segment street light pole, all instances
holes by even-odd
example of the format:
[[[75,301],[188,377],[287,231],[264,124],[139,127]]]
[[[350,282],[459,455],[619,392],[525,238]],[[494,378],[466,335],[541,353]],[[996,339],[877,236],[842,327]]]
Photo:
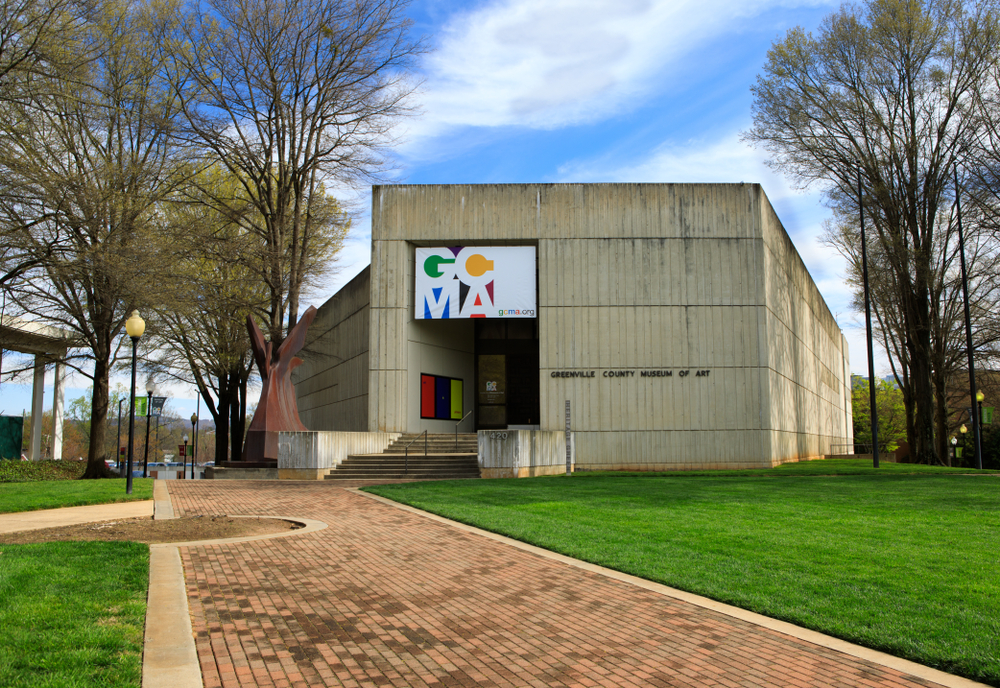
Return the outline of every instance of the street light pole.
[[[869,389],[873,460],[873,468],[879,468],[878,428],[876,394],[874,371],[870,295],[868,275],[866,240],[863,201],[863,192],[861,178],[861,171],[859,166],[858,173],[859,213],[860,223],[862,258],[862,269],[866,322],[866,335],[869,377]]]
[[[148,478],[148,464],[149,446],[151,411],[151,400],[153,392],[153,387],[152,383],[149,383],[146,390],[147,392],[146,419],[147,417],[144,459],[143,478]]]
[[[976,395],[976,397],[978,404],[978,416],[980,431],[979,440],[980,444],[979,449],[979,456],[983,455],[982,445],[983,437],[983,430],[982,430],[984,421],[983,410],[983,403],[985,396],[983,392],[979,390]]]
[[[970,394],[972,405],[972,418],[975,449],[975,468],[982,470],[981,439],[981,432],[980,423],[975,413],[975,408],[977,401],[977,396],[969,304],[966,263],[964,249],[964,240],[960,204],[957,168],[954,173],[956,200],[956,212],[960,254],[960,262],[962,281],[968,364],[969,368]]]
[[[187,453],[189,437],[186,433],[183,437],[184,449],[182,459],[182,470],[181,479],[186,479],[187,469]]]
[[[191,415],[192,437],[193,444],[192,449],[192,456],[191,479],[194,479],[195,465],[195,455],[197,444],[197,429],[196,429],[198,417],[196,413]]]
[[[122,404],[125,400],[120,398],[118,408],[118,419],[115,452],[115,456],[117,467],[118,467],[119,477],[122,477],[122,467],[120,447],[121,422]]]
[[[136,368],[137,344],[144,332],[145,324],[138,311],[135,309],[125,325],[126,331],[132,342],[132,354],[129,422],[126,487],[126,494],[132,494],[133,480],[132,472],[133,462],[133,448],[135,401]]]

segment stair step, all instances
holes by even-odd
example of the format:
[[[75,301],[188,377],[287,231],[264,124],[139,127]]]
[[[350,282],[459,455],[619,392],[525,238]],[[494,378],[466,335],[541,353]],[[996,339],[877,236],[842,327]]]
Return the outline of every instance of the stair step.
[[[380,454],[362,454],[350,456],[325,477],[331,480],[395,480],[399,479],[420,480],[475,479],[480,477],[478,461],[478,440],[476,434],[459,434],[457,447],[455,434],[441,434],[427,435],[407,433],[401,436]]]

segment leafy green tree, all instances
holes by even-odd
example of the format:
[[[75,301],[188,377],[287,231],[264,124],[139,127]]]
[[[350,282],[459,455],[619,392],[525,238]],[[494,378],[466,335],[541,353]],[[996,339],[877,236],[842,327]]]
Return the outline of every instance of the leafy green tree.
[[[85,478],[106,475],[108,394],[110,372],[119,353],[126,354],[129,343],[122,330],[130,312],[155,300],[155,288],[167,278],[167,267],[156,256],[160,204],[190,177],[190,164],[176,132],[183,82],[169,75],[169,39],[178,20],[179,5],[172,0],[150,0],[141,4],[106,0],[97,5],[65,40],[72,41],[94,56],[72,79],[53,76],[26,100],[0,103],[0,224],[8,228],[5,237],[9,251],[2,256],[1,272],[9,265],[27,266],[7,288],[9,298],[19,311],[76,333],[92,366],[79,366],[77,370],[93,380],[90,440]]]
[[[876,383],[876,404],[878,423],[879,451],[894,451],[906,437],[906,416],[902,391],[894,384],[879,379]],[[867,379],[855,378],[852,384],[852,405],[854,441],[856,445],[872,445],[870,392]]]

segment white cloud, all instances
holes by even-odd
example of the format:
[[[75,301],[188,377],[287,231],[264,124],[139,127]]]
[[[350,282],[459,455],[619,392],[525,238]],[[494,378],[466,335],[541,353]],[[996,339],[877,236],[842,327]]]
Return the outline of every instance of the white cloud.
[[[709,40],[745,29],[747,20],[775,7],[826,4],[823,0],[671,0],[501,0],[455,16],[441,28],[438,49],[429,55],[423,67],[425,83],[417,99],[422,105],[424,116],[403,124],[403,138],[412,141],[407,153],[422,157],[421,142],[454,128],[514,126],[547,129],[600,120],[640,105],[649,94],[691,73],[690,51]]]

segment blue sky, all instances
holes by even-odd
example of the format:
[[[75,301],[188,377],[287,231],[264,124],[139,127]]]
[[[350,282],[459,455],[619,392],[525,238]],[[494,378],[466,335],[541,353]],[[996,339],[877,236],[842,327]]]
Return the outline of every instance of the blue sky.
[[[487,1],[415,0],[409,10],[417,34],[426,35],[429,51],[421,60],[414,102],[421,115],[400,124],[390,180],[411,183],[634,182],[760,182],[849,341],[852,371],[866,371],[863,318],[851,311],[842,258],[819,241],[828,214],[819,189],[797,190],[765,166],[766,154],[740,142],[740,133],[752,124],[750,88],[764,64],[769,46],[796,25],[811,31],[841,3],[750,0],[516,0]],[[338,273],[305,301],[318,306],[370,262],[370,191],[360,191],[353,233],[340,259]],[[4,385],[0,391],[0,413],[19,413],[30,404],[30,385]],[[176,386],[164,388],[181,416],[194,412],[194,390]],[[68,398],[80,394],[87,383],[71,379]],[[876,351],[877,372],[888,366]]]

